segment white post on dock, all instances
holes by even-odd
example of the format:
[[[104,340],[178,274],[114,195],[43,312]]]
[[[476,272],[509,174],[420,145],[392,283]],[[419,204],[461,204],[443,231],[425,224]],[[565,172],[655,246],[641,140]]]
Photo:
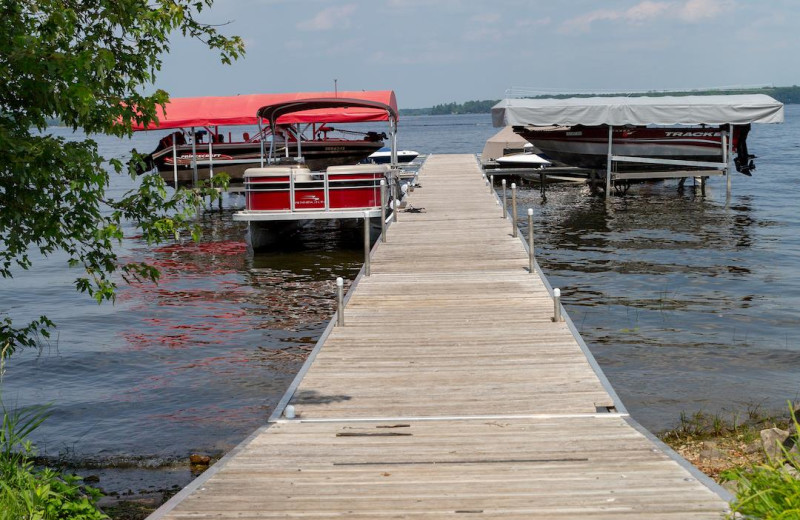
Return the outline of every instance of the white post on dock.
[[[381,215],[381,242],[386,242],[386,207],[387,203],[386,196],[386,183],[385,179],[381,179],[380,184]]]
[[[178,186],[178,174],[177,151],[177,145],[175,141],[175,137],[173,134],[173,148],[172,152],[173,160],[173,172],[174,188],[177,192]]]
[[[337,295],[337,326],[345,326],[344,317],[344,304],[343,281],[343,277],[336,277]]]
[[[370,259],[370,215],[368,211],[364,211],[364,216],[364,262],[365,276],[370,276],[371,272]]]
[[[553,291],[554,310],[554,314],[552,320],[554,322],[559,322],[563,321],[561,313],[561,304],[560,300],[561,292],[559,288],[555,288]]]
[[[494,177],[493,173],[491,176],[490,174],[489,190],[489,194],[493,193]]]
[[[296,416],[295,407],[292,405],[287,405],[284,410],[284,417],[287,419],[294,419]]]
[[[507,198],[506,185],[506,181],[504,178],[501,182],[502,186],[502,204],[503,218],[507,220]]]
[[[612,155],[613,129],[613,125],[609,125],[608,132],[608,144],[607,159],[606,182],[605,197],[607,200],[610,196],[611,184],[612,160]]]
[[[192,137],[191,135],[192,143],[192,161],[193,175],[192,182],[193,187],[197,186],[198,178],[197,155],[196,142],[197,136],[195,131],[195,127],[191,127]]]
[[[515,183],[511,183],[512,201],[512,235],[515,239],[518,235],[517,220],[517,213],[516,192],[517,188]]]
[[[527,211],[528,219],[528,238],[529,260],[529,272],[532,273],[534,272],[534,241],[533,218],[533,209],[529,207]]]

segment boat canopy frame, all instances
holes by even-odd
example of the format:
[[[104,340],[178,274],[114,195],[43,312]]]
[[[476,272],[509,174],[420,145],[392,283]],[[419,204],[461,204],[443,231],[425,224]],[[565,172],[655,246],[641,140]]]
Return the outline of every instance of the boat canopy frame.
[[[784,108],[782,103],[764,94],[741,95],[600,97],[554,99],[506,98],[492,107],[492,120],[495,127],[510,126],[608,126],[608,142],[605,196],[609,197],[612,180],[664,178],[668,175],[639,172],[616,174],[612,171],[614,162],[624,162],[707,168],[727,177],[727,193],[731,191],[731,173],[734,169],[733,158],[733,125],[747,125],[753,123],[782,123],[784,119]],[[722,162],[714,162],[686,161],[615,155],[613,151],[613,127],[627,125],[641,126],[660,125],[719,125],[722,132]],[[707,174],[712,172],[682,171],[669,176],[676,178]]]
[[[378,101],[354,98],[336,97],[319,97],[287,101],[266,105],[259,108],[256,113],[260,133],[265,120],[268,124],[269,128],[276,129],[279,124],[279,120],[295,114],[295,119],[299,119],[309,123],[308,119],[296,116],[300,113],[311,111],[322,111],[332,109],[366,109],[370,111],[384,111],[386,115],[385,119],[389,121],[389,125],[391,149],[391,168],[395,170],[398,166],[397,149],[397,133],[398,111],[395,104],[394,106]],[[265,142],[261,140],[261,166],[264,167],[265,155]],[[302,143],[298,131],[298,158],[302,158]],[[273,139],[270,143],[270,150],[269,157],[271,160],[274,150],[274,129],[273,131]]]

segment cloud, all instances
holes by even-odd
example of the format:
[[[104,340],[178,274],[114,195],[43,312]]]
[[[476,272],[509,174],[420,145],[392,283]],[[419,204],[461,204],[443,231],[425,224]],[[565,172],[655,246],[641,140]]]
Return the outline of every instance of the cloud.
[[[471,16],[469,21],[481,24],[495,24],[501,20],[501,16],[496,13],[482,13]]]
[[[561,25],[560,31],[566,33],[588,32],[594,22],[605,20],[618,20],[623,15],[619,12],[608,10],[599,10],[584,14],[578,17],[568,20]]]
[[[573,33],[588,32],[593,24],[600,21],[622,21],[641,24],[654,20],[666,18],[678,19],[685,22],[694,23],[713,18],[722,13],[733,5],[733,0],[692,0],[662,1],[644,0],[625,10],[619,10],[603,9],[589,12],[561,23],[559,31],[563,33]]]
[[[731,6],[730,2],[725,0],[688,0],[679,10],[679,17],[683,20],[692,23],[715,17]]]
[[[663,13],[671,8],[670,3],[664,2],[644,1],[627,10],[624,15],[624,18],[633,22],[642,22],[662,16]]]
[[[297,24],[298,29],[310,31],[325,31],[335,28],[346,28],[350,26],[350,17],[356,10],[357,6],[354,4],[345,4],[345,5],[330,7],[319,12],[316,16],[309,20],[304,21]]]

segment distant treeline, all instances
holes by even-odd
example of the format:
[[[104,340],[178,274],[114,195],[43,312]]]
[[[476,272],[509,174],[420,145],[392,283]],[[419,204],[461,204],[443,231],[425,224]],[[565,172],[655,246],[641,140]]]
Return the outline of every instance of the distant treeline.
[[[768,95],[785,104],[800,104],[800,86],[795,85],[790,87],[762,87],[749,89],[713,90],[697,90],[677,92],[665,92],[655,91],[639,93],[597,94],[579,94],[547,95],[529,96],[535,99],[555,98],[560,99],[571,97],[591,97],[598,96],[602,97],[623,96],[671,96],[704,95],[749,94],[759,93]],[[458,104],[454,102],[436,105],[429,108],[407,109],[400,109],[400,115],[441,115],[490,113],[492,107],[501,100],[476,100]]]

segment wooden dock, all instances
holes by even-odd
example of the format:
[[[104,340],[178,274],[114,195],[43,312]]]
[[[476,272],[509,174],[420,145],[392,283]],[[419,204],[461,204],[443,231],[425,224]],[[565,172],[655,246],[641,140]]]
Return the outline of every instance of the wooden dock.
[[[330,325],[270,421],[150,517],[154,519],[369,518],[452,518],[460,516],[506,519],[565,518],[720,519],[727,510],[726,493],[652,437],[626,413],[569,320],[553,323],[553,304],[548,287],[540,271],[528,272],[528,254],[483,179],[473,155],[440,155],[428,157],[407,208],[389,228],[386,241],[373,248],[370,277],[361,275],[350,292],[343,327]],[[290,420],[280,416],[285,404],[293,405],[297,417]]]

